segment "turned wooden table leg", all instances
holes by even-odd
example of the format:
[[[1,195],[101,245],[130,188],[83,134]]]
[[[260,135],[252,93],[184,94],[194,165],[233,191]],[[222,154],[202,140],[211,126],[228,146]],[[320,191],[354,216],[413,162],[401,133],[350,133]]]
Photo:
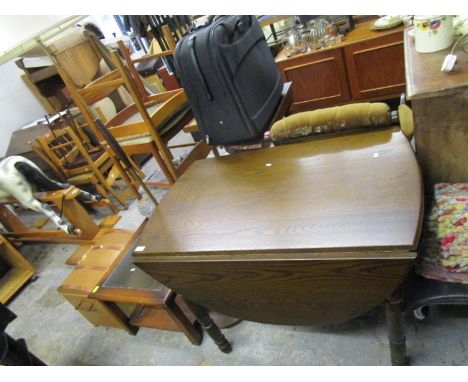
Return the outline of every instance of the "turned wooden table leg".
[[[392,293],[386,300],[385,305],[387,326],[391,357],[391,362],[393,366],[403,366],[408,364],[408,361],[406,353],[406,339],[404,329],[401,309],[402,295],[402,288],[400,287]]]
[[[203,307],[188,300],[185,300],[186,304],[192,311],[196,318],[221,351],[225,353],[231,353],[232,349],[231,343],[228,341],[214,321],[211,318],[206,308]]]

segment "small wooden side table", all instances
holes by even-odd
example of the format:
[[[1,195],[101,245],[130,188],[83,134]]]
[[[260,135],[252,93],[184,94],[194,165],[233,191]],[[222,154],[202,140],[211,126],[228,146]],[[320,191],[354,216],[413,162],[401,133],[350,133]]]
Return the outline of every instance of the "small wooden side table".
[[[200,345],[202,340],[202,332],[193,314],[184,301],[182,297],[148,275],[132,263],[132,255],[136,242],[113,270],[111,274],[97,287],[93,289],[90,297],[106,303],[114,303],[133,304],[137,305],[136,309],[132,312],[129,318],[129,324],[136,327],[146,327],[164,330],[181,331],[185,334],[191,343],[195,345]]]

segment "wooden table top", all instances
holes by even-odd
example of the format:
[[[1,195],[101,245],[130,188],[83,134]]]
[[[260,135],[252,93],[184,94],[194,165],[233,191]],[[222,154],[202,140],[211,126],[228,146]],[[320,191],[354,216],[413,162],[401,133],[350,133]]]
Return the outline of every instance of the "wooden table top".
[[[456,70],[446,73],[440,70],[443,62],[447,54],[451,52],[452,46],[444,50],[431,53],[418,53],[415,48],[415,42],[413,37],[409,37],[408,30],[404,33],[405,60],[407,93],[407,99],[417,99],[452,94],[468,87],[468,55],[461,51],[460,45],[453,54],[457,54]]]
[[[135,254],[141,261],[146,256],[204,256],[249,254],[317,253],[332,251],[349,252],[376,250],[414,250],[417,245],[422,208],[422,185],[419,169],[413,152],[408,142],[399,130],[390,128],[381,130],[265,149],[228,156],[197,161],[178,180],[169,190],[146,225],[138,241],[138,246],[144,246],[144,250]]]

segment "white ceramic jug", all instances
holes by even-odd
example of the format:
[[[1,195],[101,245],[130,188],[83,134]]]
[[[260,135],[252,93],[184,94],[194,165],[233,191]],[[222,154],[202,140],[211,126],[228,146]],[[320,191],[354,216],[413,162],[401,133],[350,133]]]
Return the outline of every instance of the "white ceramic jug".
[[[437,16],[414,16],[415,36],[415,47],[417,52],[424,53],[434,52],[445,49],[451,46],[453,42],[454,36],[452,20],[452,16],[444,15]]]

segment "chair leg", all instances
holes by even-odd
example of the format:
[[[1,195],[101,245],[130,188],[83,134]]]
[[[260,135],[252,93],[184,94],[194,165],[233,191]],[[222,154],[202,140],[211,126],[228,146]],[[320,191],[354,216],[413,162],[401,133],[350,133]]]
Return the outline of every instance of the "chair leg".
[[[143,197],[141,195],[138,190],[139,189],[135,186],[135,182],[131,180],[126,171],[123,167],[120,162],[116,161],[116,165],[119,170],[120,175],[122,179],[130,189],[135,197],[139,200]]]
[[[177,172],[173,163],[172,162],[173,157],[171,152],[167,147],[163,146],[161,152],[158,150],[156,144],[154,144],[155,149],[159,151],[158,152],[161,158],[164,162],[168,171],[170,172],[174,181],[177,179]]]
[[[157,162],[167,179],[170,184],[173,184],[175,180],[161,156],[155,145],[151,145],[151,149],[153,156]]]
[[[129,208],[128,207],[115,190],[109,184],[104,177],[99,171],[96,171],[94,175],[104,188],[110,192],[123,207],[125,209]]]
[[[122,199],[118,193],[109,185],[107,183],[103,183],[103,187],[109,191],[121,205],[124,209],[128,209],[128,207],[126,203]]]
[[[120,213],[119,212],[119,210],[114,204],[111,200],[109,195],[105,189],[102,185],[96,182],[95,184],[97,192],[102,196],[107,199],[109,200],[109,207],[114,214]]]
[[[145,175],[141,169],[136,163],[130,155],[128,155],[128,158],[130,163],[137,174],[141,179],[144,179],[145,177]]]

